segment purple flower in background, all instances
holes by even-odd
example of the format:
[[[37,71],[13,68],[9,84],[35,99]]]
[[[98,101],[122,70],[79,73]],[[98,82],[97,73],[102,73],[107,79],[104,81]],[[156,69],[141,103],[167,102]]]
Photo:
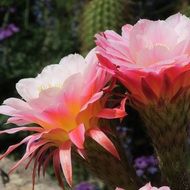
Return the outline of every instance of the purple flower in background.
[[[139,157],[134,160],[134,166],[136,170],[136,172],[139,177],[144,175],[145,174],[149,174],[153,175],[158,172],[158,162],[156,158],[152,155],[150,156],[143,156]]]
[[[153,155],[151,156],[147,156],[146,158],[149,165],[154,165],[152,166],[158,165],[158,161]]]
[[[10,37],[15,33],[19,32],[20,30],[14,23],[10,23],[12,24],[9,24],[5,27],[4,28],[0,28],[0,41],[6,40],[5,39]]]
[[[15,33],[20,31],[20,29],[13,23],[10,24],[6,27],[11,30],[11,31]]]
[[[135,165],[134,163],[135,168],[144,169],[148,166],[148,164],[147,160],[145,156],[141,156],[143,157],[140,157],[136,159],[135,160]]]
[[[10,7],[9,11],[11,12],[9,13],[15,13],[16,12],[16,8],[14,7]]]
[[[75,190],[98,190],[98,188],[94,185],[88,182],[82,182],[78,184],[74,189]]]
[[[12,32],[11,31],[6,29],[1,29],[0,27],[0,40],[3,40],[11,36],[12,36]]]
[[[155,167],[150,167],[146,170],[151,174],[154,174],[158,172],[158,169]]]
[[[141,169],[137,169],[136,172],[137,176],[139,176],[140,177],[144,175],[144,171]]]

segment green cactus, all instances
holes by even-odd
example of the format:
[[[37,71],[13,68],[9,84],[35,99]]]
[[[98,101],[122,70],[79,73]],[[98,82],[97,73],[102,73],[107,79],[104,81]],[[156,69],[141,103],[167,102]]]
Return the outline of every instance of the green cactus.
[[[81,47],[81,51],[84,55],[88,51],[95,46],[94,39],[94,35],[99,32],[103,31],[107,29],[112,29],[116,31],[118,31],[120,28],[124,23],[125,18],[124,17],[124,11],[126,7],[126,1],[124,0],[92,0],[84,7],[84,11],[80,23],[80,31]]]
[[[148,106],[147,105],[145,109],[137,108],[147,128],[147,131],[152,139],[152,142],[156,151],[159,161],[160,168],[163,176],[163,181],[167,180],[169,185],[172,190],[190,190],[189,174],[187,170],[188,161],[189,157],[189,152],[187,143],[188,133],[188,126],[190,119],[190,105],[189,101],[190,95],[185,95],[175,102],[170,103],[161,105],[159,107],[154,105]]]

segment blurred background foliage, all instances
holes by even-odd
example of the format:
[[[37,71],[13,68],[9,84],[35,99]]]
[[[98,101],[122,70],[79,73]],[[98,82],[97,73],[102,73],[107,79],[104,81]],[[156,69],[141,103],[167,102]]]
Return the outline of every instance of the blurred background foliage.
[[[71,53],[79,52],[85,55],[89,50],[95,46],[94,41],[94,35],[99,32],[103,31],[107,29],[112,29],[119,32],[122,25],[126,23],[134,23],[141,18],[146,18],[155,20],[160,19],[164,19],[177,12],[181,12],[190,17],[190,2],[187,0],[0,0],[0,102],[9,97],[14,96],[18,96],[15,91],[15,83],[20,79],[26,77],[33,77],[37,75],[45,65],[58,63],[62,57]],[[159,171],[156,165],[156,161],[152,159],[154,152],[148,137],[145,134],[143,126],[137,113],[132,109],[127,107],[128,117],[122,122],[121,126],[117,126],[121,141],[126,150],[126,153],[130,155],[131,161],[136,169],[137,173],[142,179],[146,181],[155,177],[156,181],[159,175]],[[75,164],[74,178],[77,183],[81,181],[94,181],[83,167],[76,163]],[[0,142],[2,150],[11,144],[21,139],[25,134],[24,133],[14,136],[1,136]],[[84,182],[76,187],[77,190],[97,189],[97,186]],[[2,125],[6,121],[6,117],[0,116],[1,129],[11,127],[7,125]],[[20,154],[21,149],[15,156]]]

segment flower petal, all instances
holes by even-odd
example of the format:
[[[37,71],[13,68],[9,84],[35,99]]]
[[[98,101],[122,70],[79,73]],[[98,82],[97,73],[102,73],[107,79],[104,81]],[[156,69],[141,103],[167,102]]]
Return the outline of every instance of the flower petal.
[[[42,140],[40,141],[39,141],[35,143],[31,144],[31,146],[29,147],[28,148],[26,152],[22,158],[14,165],[12,167],[9,172],[10,175],[23,161],[24,161],[34,152],[39,148],[48,142],[46,140]],[[26,146],[29,146],[29,144],[28,142],[28,145]]]
[[[84,159],[86,159],[87,155],[86,157],[86,153],[84,149],[77,149],[78,154]]]
[[[72,184],[72,171],[71,156],[71,142],[68,141],[66,142],[60,146],[59,151],[59,156],[62,169],[67,182],[71,188]]]
[[[85,129],[84,124],[80,124],[80,125],[69,133],[69,137],[72,142],[80,149],[83,149],[84,148],[83,143],[84,145],[85,135]]]
[[[99,128],[95,127],[91,129],[88,132],[88,136],[89,136],[93,139],[99,144],[103,147],[115,157],[120,160],[120,157],[114,145],[111,141]]]
[[[102,109],[100,113],[99,112],[98,117],[102,118],[111,119],[118,118],[122,118],[126,116],[125,107],[125,105],[127,98],[124,98],[121,102],[121,104],[119,108],[106,108]]]
[[[37,132],[41,132],[44,130],[40,127],[17,127],[15,128],[8,129],[6,130],[0,131],[0,134],[5,134],[3,133],[12,134],[22,131],[28,131]]]

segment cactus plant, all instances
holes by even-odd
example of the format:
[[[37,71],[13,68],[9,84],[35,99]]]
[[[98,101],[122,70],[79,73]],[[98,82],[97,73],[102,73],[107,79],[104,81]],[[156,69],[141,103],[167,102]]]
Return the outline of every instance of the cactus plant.
[[[82,15],[82,17],[79,28],[80,28],[81,49],[81,52],[84,54],[89,50],[94,47],[94,35],[99,32],[103,31],[107,29],[112,29],[118,31],[118,29],[124,24],[125,16],[124,18],[124,13],[126,2],[125,0],[116,0],[118,1],[112,0],[92,0],[84,7],[84,11]]]

